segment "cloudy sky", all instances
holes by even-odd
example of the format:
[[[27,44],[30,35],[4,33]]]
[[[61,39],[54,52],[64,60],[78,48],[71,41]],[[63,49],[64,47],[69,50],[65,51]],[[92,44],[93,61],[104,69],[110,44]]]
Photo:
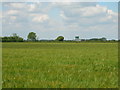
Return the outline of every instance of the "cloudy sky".
[[[79,2],[53,2],[34,2],[12,3],[8,2],[10,3],[5,2],[7,3],[3,3],[2,8],[2,16],[0,16],[0,20],[2,17],[2,36],[8,36],[13,34],[11,33],[16,33],[20,36],[25,38],[26,39],[29,32],[36,32],[39,39],[54,39],[58,36],[61,35],[65,37],[65,39],[75,39],[73,38],[77,35],[81,37],[79,38],[86,38],[84,39],[91,38],[96,38],[105,37],[108,39],[117,39],[118,37],[118,10],[117,12],[118,7],[117,4],[119,3],[111,2]]]

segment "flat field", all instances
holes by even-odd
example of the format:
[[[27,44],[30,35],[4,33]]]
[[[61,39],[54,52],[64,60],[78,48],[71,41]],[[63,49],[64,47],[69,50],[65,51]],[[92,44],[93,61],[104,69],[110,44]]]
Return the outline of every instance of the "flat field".
[[[30,42],[25,42],[21,43],[3,43],[2,50],[3,50],[2,55],[2,62],[3,88],[114,88],[118,87],[118,44],[116,43],[52,43],[43,43],[38,42],[34,43]]]

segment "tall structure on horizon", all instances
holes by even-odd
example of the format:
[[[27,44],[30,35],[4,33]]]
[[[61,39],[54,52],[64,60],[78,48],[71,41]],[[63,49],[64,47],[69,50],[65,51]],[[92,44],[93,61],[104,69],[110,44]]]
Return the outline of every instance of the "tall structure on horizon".
[[[79,38],[79,36],[75,36],[75,41],[81,41]]]

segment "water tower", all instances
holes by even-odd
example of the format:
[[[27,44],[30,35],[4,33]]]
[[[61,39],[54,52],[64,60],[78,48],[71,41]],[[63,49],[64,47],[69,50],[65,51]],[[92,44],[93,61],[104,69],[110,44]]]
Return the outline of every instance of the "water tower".
[[[75,41],[80,41],[79,36],[75,36]]]

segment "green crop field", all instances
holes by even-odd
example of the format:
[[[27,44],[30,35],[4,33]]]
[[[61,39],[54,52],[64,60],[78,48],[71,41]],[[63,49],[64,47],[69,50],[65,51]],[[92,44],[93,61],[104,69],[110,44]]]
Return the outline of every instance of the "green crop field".
[[[50,42],[52,43],[38,42],[34,43],[30,42],[25,42],[21,43],[3,43],[2,50],[3,50],[2,55],[2,70],[3,88],[55,88],[114,88],[118,87],[118,44],[116,43],[56,43]]]

